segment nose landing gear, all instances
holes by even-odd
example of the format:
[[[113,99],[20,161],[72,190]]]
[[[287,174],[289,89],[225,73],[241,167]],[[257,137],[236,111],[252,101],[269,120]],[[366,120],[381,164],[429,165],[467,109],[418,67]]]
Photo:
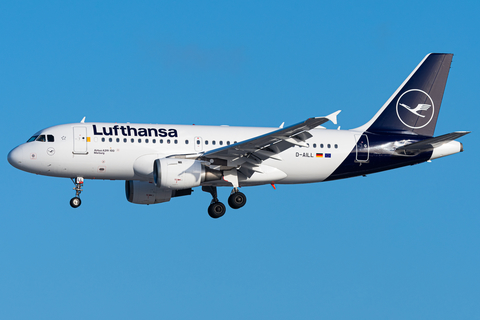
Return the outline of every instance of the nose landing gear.
[[[75,185],[76,186],[72,189],[76,191],[76,196],[70,200],[70,204],[72,208],[76,208],[80,206],[81,204],[80,194],[83,190],[82,188],[84,181],[83,177],[78,177],[76,178],[72,178],[71,180]]]
[[[70,200],[70,204],[72,208],[76,208],[80,206],[81,204],[81,199],[79,197],[75,197]]]

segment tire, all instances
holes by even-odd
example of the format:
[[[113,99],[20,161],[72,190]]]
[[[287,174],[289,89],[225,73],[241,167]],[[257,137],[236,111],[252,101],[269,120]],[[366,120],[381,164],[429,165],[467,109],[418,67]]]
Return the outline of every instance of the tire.
[[[243,193],[239,192],[235,192],[229,196],[228,201],[229,206],[234,209],[238,209],[242,207],[246,204],[246,197]]]
[[[72,208],[78,208],[81,204],[81,199],[79,197],[75,197],[70,200],[70,204]]]
[[[208,213],[210,217],[216,219],[221,217],[225,214],[226,210],[226,208],[224,204],[220,202],[216,202],[211,204],[210,205],[208,208]]]

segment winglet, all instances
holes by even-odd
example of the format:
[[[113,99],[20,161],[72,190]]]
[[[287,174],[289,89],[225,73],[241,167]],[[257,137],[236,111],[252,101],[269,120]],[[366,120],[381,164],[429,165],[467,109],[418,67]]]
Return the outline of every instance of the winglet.
[[[337,115],[342,111],[340,110],[337,111],[325,117],[326,118],[331,121],[335,124],[337,124]]]

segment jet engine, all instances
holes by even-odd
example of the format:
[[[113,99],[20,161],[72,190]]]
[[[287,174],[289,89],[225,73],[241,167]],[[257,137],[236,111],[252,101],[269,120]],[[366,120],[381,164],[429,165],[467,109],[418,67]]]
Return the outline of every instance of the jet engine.
[[[163,158],[155,160],[154,165],[153,173],[155,185],[160,188],[168,188],[176,190],[187,189],[199,186],[202,182],[209,181],[218,180],[222,178],[223,174],[221,171],[212,170],[204,166],[201,161],[189,159]]]
[[[157,188],[154,183],[146,181],[131,180],[125,182],[125,187],[126,197],[128,201],[137,204],[151,204],[167,202],[171,200],[173,190],[166,188]]]
[[[128,201],[137,204],[153,204],[167,202],[171,200],[171,198],[182,196],[191,195],[193,189],[188,189],[174,190],[167,188],[160,188],[156,187],[154,183],[146,181],[130,180],[131,181],[126,181],[125,186],[126,196]]]

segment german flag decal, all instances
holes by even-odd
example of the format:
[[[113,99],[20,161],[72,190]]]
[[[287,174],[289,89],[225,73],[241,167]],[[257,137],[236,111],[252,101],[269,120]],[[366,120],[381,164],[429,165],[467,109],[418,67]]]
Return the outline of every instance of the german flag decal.
[[[316,157],[319,158],[323,158],[323,153],[316,153]]]

